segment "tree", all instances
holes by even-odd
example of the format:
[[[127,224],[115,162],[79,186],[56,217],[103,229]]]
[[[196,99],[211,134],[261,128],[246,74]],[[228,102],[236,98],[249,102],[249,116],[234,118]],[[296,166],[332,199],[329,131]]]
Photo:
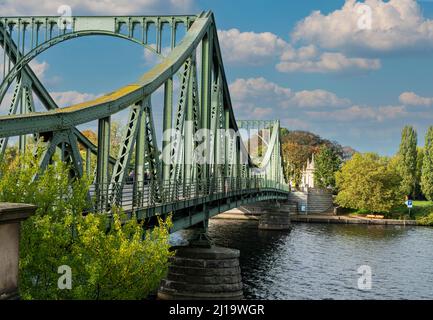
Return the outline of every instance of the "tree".
[[[418,200],[419,199],[423,197],[421,185],[422,174],[422,170],[424,159],[424,148],[418,146],[417,151],[417,160],[416,179],[415,196]]]
[[[120,122],[116,121],[112,121],[110,125],[110,153],[113,157],[117,158],[121,146],[123,133],[126,129],[126,126],[122,126]]]
[[[357,153],[352,158],[343,165],[340,171],[336,173],[336,182],[339,192],[336,198],[336,202],[343,207],[374,212],[388,212],[393,208],[401,204],[404,196],[400,187],[401,180],[396,167],[390,159],[371,153],[361,154]]]
[[[428,200],[433,201],[433,125],[428,130],[425,139],[424,156],[422,169],[421,180],[421,188],[423,193]]]
[[[83,217],[82,212],[88,207],[87,197],[88,182],[85,178],[70,181],[69,172],[69,165],[55,159],[42,174],[39,170],[40,151],[38,157],[27,151],[24,156],[19,156],[9,163],[0,162],[0,201],[10,202],[31,203],[38,205],[37,213],[23,223],[20,245],[20,296],[25,299],[143,299],[157,288],[168,267],[168,261],[172,254],[169,249],[169,236],[170,220],[163,222],[150,231],[146,231],[142,223],[133,218],[123,224],[125,218],[120,210],[113,208],[113,215],[112,219],[105,215],[90,213]],[[58,267],[67,265],[72,272],[72,290],[59,290],[58,285],[59,276]],[[32,177],[39,172],[39,180],[33,181]]]
[[[417,153],[417,134],[413,127],[409,126],[405,126],[402,132],[400,148],[398,153],[400,161],[398,168],[401,178],[402,176],[401,187],[403,192],[407,195],[414,195],[416,186]]]
[[[97,145],[98,141],[98,139],[97,135],[94,131],[90,129],[85,129],[87,130],[82,131],[82,134],[88,139],[95,145]]]
[[[339,156],[330,148],[325,145],[323,145],[315,156],[314,161],[315,165],[314,178],[315,182],[315,186],[319,188],[329,188],[327,187],[335,188],[335,174],[339,169],[341,164],[341,160]]]
[[[324,139],[313,133],[305,131],[290,131],[282,127],[281,132],[281,138],[284,161],[286,165],[284,169],[286,177],[290,178],[296,185],[300,184],[302,177],[302,171],[308,160],[312,155],[313,153],[317,153],[322,145],[325,145],[341,158],[344,158],[344,151],[342,146],[336,142]]]

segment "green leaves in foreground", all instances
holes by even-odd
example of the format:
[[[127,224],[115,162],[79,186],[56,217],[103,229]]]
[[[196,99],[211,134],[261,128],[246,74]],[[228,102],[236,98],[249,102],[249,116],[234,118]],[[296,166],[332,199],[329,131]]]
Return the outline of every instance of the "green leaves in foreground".
[[[81,215],[86,207],[88,181],[84,179],[70,181],[68,165],[56,160],[33,183],[32,178],[38,171],[38,159],[29,152],[24,156],[16,158],[11,162],[0,164],[0,201],[31,203],[38,205],[37,213],[23,223],[20,258],[20,292],[23,299],[144,299],[157,288],[168,267],[168,259],[172,254],[169,250],[169,229],[171,225],[170,219],[160,222],[159,226],[149,231],[145,231],[142,224],[134,219],[122,223],[123,214],[119,211],[114,212],[112,220],[105,215],[95,214]],[[59,276],[58,268],[63,265],[70,266],[72,273],[72,290],[59,290],[58,285]]]

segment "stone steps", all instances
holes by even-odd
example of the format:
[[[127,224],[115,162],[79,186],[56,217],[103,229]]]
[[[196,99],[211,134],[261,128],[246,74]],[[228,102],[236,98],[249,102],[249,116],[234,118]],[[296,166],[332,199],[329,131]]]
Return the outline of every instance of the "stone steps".
[[[308,192],[294,191],[289,196],[289,202],[296,204],[296,209],[294,205],[289,209],[292,215],[295,211],[298,215],[300,206],[306,206],[307,210],[309,214],[328,214],[333,213],[333,199],[332,194],[327,191],[323,190],[315,189],[309,189]]]

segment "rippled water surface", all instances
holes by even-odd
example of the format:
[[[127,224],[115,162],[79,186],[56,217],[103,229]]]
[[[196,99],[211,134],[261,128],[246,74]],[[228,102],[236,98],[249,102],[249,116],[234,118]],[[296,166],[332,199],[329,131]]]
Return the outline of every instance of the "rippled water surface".
[[[281,232],[259,231],[256,224],[251,222],[220,220],[213,220],[210,224],[209,233],[218,245],[239,249],[241,253],[241,264],[245,296],[249,299],[413,299],[433,299],[433,229],[420,227],[395,227],[354,225],[294,224],[291,232]],[[357,283],[360,276],[357,271],[361,265],[369,265],[372,270],[372,289],[368,291],[359,291]]]

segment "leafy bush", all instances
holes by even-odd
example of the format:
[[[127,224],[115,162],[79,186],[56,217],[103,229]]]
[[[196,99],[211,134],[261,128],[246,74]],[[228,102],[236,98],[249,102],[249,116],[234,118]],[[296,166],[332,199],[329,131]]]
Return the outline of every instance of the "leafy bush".
[[[376,213],[385,213],[396,207],[404,201],[404,195],[400,187],[401,178],[398,173],[395,163],[387,158],[381,157],[376,154],[370,153],[364,154],[355,154],[352,159],[346,162],[340,171],[336,173],[336,181],[339,192],[336,198],[336,202],[341,206],[354,209],[370,211]]]
[[[417,221],[420,225],[429,226],[433,226],[433,213],[430,214],[419,218],[418,217]]]
[[[111,220],[105,215],[95,214],[81,215],[88,205],[87,200],[88,183],[87,178],[70,181],[70,166],[55,159],[36,181],[32,181],[32,177],[38,173],[38,158],[27,152],[25,156],[20,156],[7,163],[0,164],[0,201],[8,202],[31,203],[38,205],[36,214],[23,223],[20,254],[20,287],[22,299],[143,299],[156,290],[168,267],[168,260],[171,255],[168,240],[171,223],[169,218],[150,231],[145,231],[142,224],[135,219],[124,222],[122,211],[116,209]],[[58,290],[59,273],[58,268],[63,265],[70,266],[72,273],[72,290]]]

